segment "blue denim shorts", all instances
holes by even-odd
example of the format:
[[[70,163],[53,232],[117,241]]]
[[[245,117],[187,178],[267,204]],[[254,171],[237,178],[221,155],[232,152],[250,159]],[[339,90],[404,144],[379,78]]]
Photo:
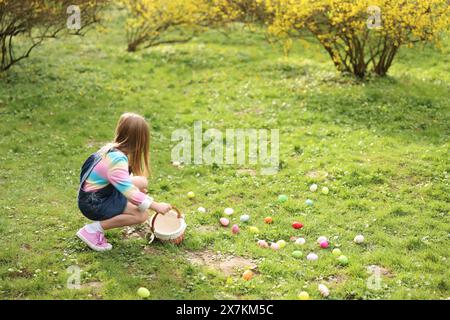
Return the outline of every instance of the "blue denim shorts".
[[[108,219],[123,213],[127,204],[127,198],[112,185],[109,185],[102,189],[94,192],[87,192],[80,190],[78,197],[78,207],[85,217],[94,221],[100,221]]]

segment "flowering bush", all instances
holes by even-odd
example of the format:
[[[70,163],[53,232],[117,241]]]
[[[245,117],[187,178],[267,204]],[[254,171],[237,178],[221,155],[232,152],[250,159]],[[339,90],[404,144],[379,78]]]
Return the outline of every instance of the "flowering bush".
[[[173,0],[169,1],[165,0],[120,0],[126,7],[130,13],[126,26],[129,51],[136,51],[139,46],[150,47],[165,43],[185,42],[189,40],[199,31],[209,26],[216,26],[235,19],[238,12],[228,5],[226,0]],[[168,31],[175,31],[176,37],[167,38]]]
[[[269,34],[285,39],[285,46],[292,43],[292,38],[301,36],[304,29],[312,33],[327,51],[338,70],[364,78],[370,69],[381,77],[386,74],[399,50],[404,45],[410,46],[419,42],[430,42],[437,43],[442,32],[448,31],[450,11],[447,0],[170,0],[122,0],[131,13],[127,23],[129,50],[134,52],[142,43],[147,47],[165,43],[188,41],[197,31],[207,27],[223,26],[230,22],[261,22],[268,26]],[[177,29],[182,37],[166,39],[167,31]]]
[[[275,16],[270,24],[269,31],[273,34],[289,38],[299,35],[299,31],[306,29],[312,33],[327,51],[339,71],[351,73],[361,78],[366,75],[370,67],[376,74],[383,76],[387,73],[400,47],[405,45],[410,46],[418,42],[437,42],[442,32],[448,31],[450,12],[447,0],[265,0],[266,9]]]

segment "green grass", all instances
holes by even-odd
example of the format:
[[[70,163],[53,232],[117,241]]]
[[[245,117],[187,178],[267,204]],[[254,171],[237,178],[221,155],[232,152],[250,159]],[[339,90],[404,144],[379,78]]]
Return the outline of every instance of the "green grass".
[[[333,299],[440,299],[450,297],[449,246],[449,104],[450,64],[447,43],[442,51],[430,48],[405,49],[401,52],[388,78],[371,80],[363,84],[337,75],[325,53],[310,39],[297,44],[289,57],[283,57],[280,48],[266,43],[262,35],[248,31],[233,30],[227,38],[222,33],[209,32],[186,44],[154,48],[133,54],[127,53],[121,18],[115,12],[106,30],[96,30],[83,37],[49,41],[34,51],[31,57],[0,78],[0,186],[2,190],[0,197],[0,299],[94,299],[135,299],[137,287],[149,287],[152,299],[227,299],[232,298],[293,299],[303,289],[318,299],[317,283],[328,283]],[[88,250],[73,235],[86,221],[77,209],[76,196],[79,168],[87,156],[113,137],[114,127],[120,113],[133,110],[148,118],[152,127],[152,166],[154,173],[148,189],[156,199],[176,204],[186,213],[189,227],[182,247],[154,242],[155,254],[144,253],[145,240],[125,240],[118,229],[107,234],[115,249],[100,255]],[[171,132],[178,128],[191,129],[195,120],[202,120],[204,128],[280,128],[282,170],[274,176],[238,175],[236,166],[187,166],[179,170],[170,164]],[[252,224],[261,228],[259,238],[288,240],[294,234],[306,236],[304,255],[314,250],[320,257],[316,264],[292,258],[293,244],[277,252],[257,248],[255,237],[245,225],[237,236],[217,225],[224,207],[235,208],[234,223],[244,211],[251,215]],[[255,259],[259,273],[249,282],[243,281],[238,274],[230,280],[218,272],[190,264],[186,259],[186,252],[207,249]],[[82,268],[82,283],[101,282],[100,288],[66,289],[67,267],[75,264]],[[328,250],[318,249],[315,241],[319,235],[328,235],[332,246],[339,246],[351,263],[345,267],[339,266]],[[390,273],[382,278],[382,289],[376,292],[366,287],[368,265],[380,265]],[[308,192],[311,182],[331,188],[329,195]],[[293,220],[301,220],[306,226],[299,233],[290,227]],[[353,244],[353,237],[361,232],[367,240],[361,245]],[[277,195],[284,193],[290,197],[284,205],[276,204]],[[262,219],[269,214],[274,218],[274,225],[265,225]],[[314,207],[307,209],[303,202],[309,197],[315,201]],[[205,216],[195,211],[200,205],[209,209]],[[198,232],[201,225],[214,227],[210,232]],[[186,195],[191,189],[198,196],[190,201]],[[311,172],[321,173],[317,178],[311,178]]]

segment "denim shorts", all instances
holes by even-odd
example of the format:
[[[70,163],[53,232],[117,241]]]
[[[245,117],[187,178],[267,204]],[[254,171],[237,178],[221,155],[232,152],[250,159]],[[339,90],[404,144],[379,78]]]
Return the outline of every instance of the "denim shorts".
[[[126,207],[128,201],[126,197],[121,193],[112,185],[109,185],[104,188],[93,192],[87,192],[80,190],[78,197],[78,207],[85,217],[94,221],[100,221],[108,219],[123,213]]]

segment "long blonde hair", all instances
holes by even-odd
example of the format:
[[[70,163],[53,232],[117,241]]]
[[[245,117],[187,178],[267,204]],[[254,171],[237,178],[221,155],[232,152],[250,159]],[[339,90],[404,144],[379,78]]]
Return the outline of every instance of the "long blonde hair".
[[[150,139],[150,129],[148,124],[142,116],[134,113],[123,113],[121,116],[116,127],[114,142],[103,147],[99,152],[105,154],[111,147],[116,148],[126,154],[128,158],[131,171],[134,175],[136,175],[148,177],[151,172],[150,169],[149,149]]]

